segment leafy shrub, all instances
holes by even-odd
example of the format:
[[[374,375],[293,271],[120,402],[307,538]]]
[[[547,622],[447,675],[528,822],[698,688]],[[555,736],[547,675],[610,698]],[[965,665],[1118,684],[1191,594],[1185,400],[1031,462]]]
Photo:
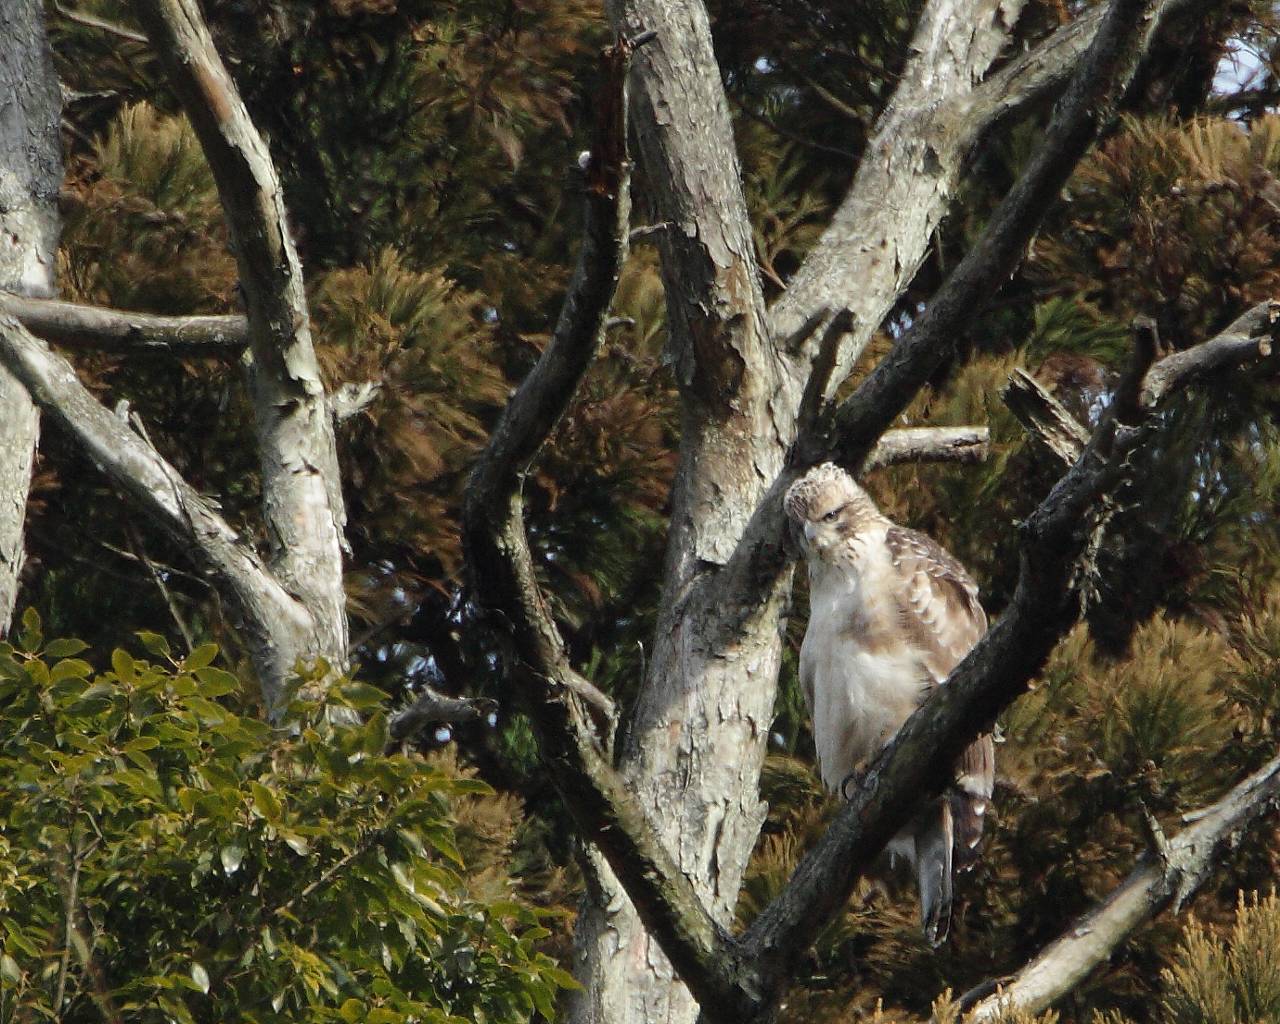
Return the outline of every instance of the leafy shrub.
[[[162,637],[142,634],[155,663],[115,650],[108,671],[95,671],[78,640],[44,641],[38,616],[28,611],[16,643],[0,645],[0,1020],[32,1019],[32,1012],[64,1020],[197,1021],[514,1021],[552,1015],[555,992],[573,981],[535,947],[548,934],[536,910],[509,898],[484,903],[467,895],[451,821],[451,799],[489,788],[398,752],[390,755],[380,690],[346,681],[329,698],[366,716],[361,726],[333,725],[318,704],[295,700],[287,727],[276,729],[228,709],[238,679],[214,665],[217,647],[205,644],[183,659],[171,656]]]

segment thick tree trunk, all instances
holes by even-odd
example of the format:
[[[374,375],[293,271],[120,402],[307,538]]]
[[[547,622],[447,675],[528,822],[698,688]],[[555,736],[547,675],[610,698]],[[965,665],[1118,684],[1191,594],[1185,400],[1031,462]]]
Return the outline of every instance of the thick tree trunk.
[[[703,4],[678,0],[615,0],[608,7],[616,31],[629,35],[655,28],[659,36],[637,56],[632,110],[658,220],[673,225],[662,237],[670,348],[682,391],[681,459],[674,486],[661,615],[644,685],[618,748],[618,766],[674,858],[720,923],[728,925],[765,810],[758,797],[758,783],[774,703],[791,578],[787,570],[727,604],[716,578],[742,540],[749,518],[779,473],[795,431],[811,351],[790,352],[764,309],[728,110]],[[868,337],[919,263],[957,173],[961,147],[930,146],[919,133],[924,93],[931,111],[941,99],[968,91],[994,58],[1021,3],[986,0],[979,8],[937,0],[926,10],[917,37],[918,60],[912,64],[882,132],[912,139],[861,176],[844,208],[850,224],[866,212],[868,192],[930,169],[934,178],[900,194],[906,210],[884,203],[894,214],[876,221],[885,237],[906,236],[912,255],[866,246],[854,227],[841,224],[828,235],[823,266],[806,271],[827,281],[829,292],[805,287],[824,307],[875,289]],[[576,1024],[694,1020],[698,1009],[604,862],[596,858],[593,887],[579,919],[577,973],[585,988],[572,1004]],[[951,162],[936,169],[929,162],[941,147]]]
[[[55,258],[59,232],[57,198],[63,176],[59,135],[60,95],[44,27],[43,11],[39,0],[8,0],[0,6],[0,115],[0,288],[28,296],[47,297],[53,295]],[[14,608],[23,556],[23,529],[39,422],[38,415],[23,386],[0,367],[0,637],[6,633]]]
[[[716,616],[702,615],[700,580],[728,560],[752,511],[781,467],[787,439],[774,421],[770,403],[782,380],[781,367],[772,352],[728,112],[702,4],[642,0],[611,5],[615,30],[630,37],[651,28],[659,35],[635,57],[633,108],[642,164],[648,171],[659,220],[675,225],[662,239],[671,352],[682,392],[682,454],[674,486],[661,618],[642,695],[619,746],[619,768],[643,804],[680,870],[691,879],[717,921],[728,923],[764,812],[756,791],[780,660],[779,636],[786,584],[780,580],[728,651],[721,643]],[[575,1021],[675,1022],[692,1020],[698,1008],[602,862],[597,873],[602,892],[589,900],[579,921],[579,976],[587,987],[573,1007]]]

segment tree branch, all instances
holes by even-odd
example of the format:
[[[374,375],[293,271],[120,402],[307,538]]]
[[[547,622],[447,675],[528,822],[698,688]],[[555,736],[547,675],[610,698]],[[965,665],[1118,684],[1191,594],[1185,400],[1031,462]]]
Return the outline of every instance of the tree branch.
[[[165,316],[116,310],[56,300],[31,298],[0,291],[0,311],[16,317],[33,335],[69,348],[94,350],[120,354],[148,351],[177,355],[203,356],[208,355],[238,356],[248,343],[248,325],[245,317],[236,315],[214,316]]]
[[[823,309],[850,309],[857,327],[842,347],[835,381],[841,381],[916,273],[946,209],[976,135],[965,130],[973,116],[965,100],[1007,42],[1024,5],[1023,0],[958,3],[953,0],[929,0],[921,14],[897,88],[877,122],[848,191],[823,234],[769,311],[769,326],[774,339],[787,339]],[[796,370],[803,378],[818,350],[813,342],[802,349]]]
[[[1211,373],[1270,355],[1280,319],[1280,302],[1270,301],[1255,305],[1209,342],[1168,356],[1158,362],[1145,376],[1138,394],[1138,401],[1145,410],[1154,407],[1172,390]]]
[[[844,904],[858,876],[905,823],[921,799],[940,792],[963,748],[993,723],[996,716],[1022,692],[1061,638],[1082,614],[1081,593],[1091,573],[1097,546],[1111,510],[1110,496],[1131,469],[1133,452],[1150,437],[1157,405],[1143,405],[1137,422],[1124,423],[1112,410],[1105,415],[1080,457],[1024,524],[1020,573],[1014,596],[1003,616],[928,700],[904,725],[888,748],[876,759],[860,787],[798,868],[782,894],[762,912],[740,941],[744,957],[758,966],[766,992],[783,983],[820,930]],[[1221,348],[1217,337],[1189,351],[1192,363]],[[1175,379],[1181,384],[1192,378],[1183,374]],[[1162,363],[1149,371],[1159,375]]]
[[[251,548],[151,445],[100,403],[83,387],[70,364],[25,330],[16,319],[0,313],[0,363],[21,382],[43,413],[68,431],[88,457],[179,544],[192,552],[221,579],[245,616],[249,643],[260,665],[273,665],[282,680],[294,669],[294,657],[274,643],[274,633],[281,625],[305,621],[305,611],[280,585]]]
[[[922,313],[858,389],[834,412],[833,429],[842,462],[859,464],[884,431],[948,355],[972,314],[975,297],[990,294],[1015,270],[1044,215],[1103,124],[1108,123],[1159,21],[1158,15],[1168,0],[1114,0],[1058,107],[1034,158],[994,213],[982,236],[958,265]]]
[[[966,1022],[998,1020],[1013,1009],[1035,1016],[1077,986],[1095,968],[1106,960],[1138,927],[1171,906],[1179,910],[1210,875],[1221,851],[1237,842],[1243,833],[1263,816],[1280,805],[1280,758],[1275,759],[1233,788],[1216,803],[1185,817],[1195,823],[1164,843],[1161,853],[1145,855],[1126,880],[1096,907],[1084,915],[990,995],[991,983],[984,984],[960,999],[961,1006],[973,1005]]]
[[[310,630],[295,639],[298,657],[323,657],[338,668],[346,662],[347,634],[342,568],[345,516],[332,419],[313,346],[302,272],[288,226],[280,186],[265,143],[256,130],[213,43],[195,0],[139,0],[137,11],[173,89],[189,117],[216,182],[236,257],[247,314],[252,361],[250,379],[262,476],[262,509],[270,541],[272,569],[288,592],[297,594],[311,619]],[[283,680],[264,680],[272,704]]]
[[[1014,370],[1002,394],[1003,401],[1027,432],[1043,445],[1064,469],[1074,463],[1088,443],[1089,431],[1077,421],[1065,407],[1025,370],[1019,368]]]
[[[451,697],[440,693],[429,687],[424,687],[412,704],[394,713],[389,720],[389,735],[395,746],[434,725],[447,724],[462,724],[483,720],[496,710],[496,703],[487,699],[472,699]]]
[[[625,785],[593,738],[578,694],[591,685],[573,669],[548,606],[539,589],[522,514],[521,483],[533,458],[567,408],[602,341],[609,307],[627,248],[629,208],[624,79],[632,45],[623,40],[605,54],[606,93],[587,171],[586,219],[581,251],[552,339],[504,412],[472,472],[464,502],[463,525],[469,577],[479,603],[509,628],[515,646],[523,701],[537,729],[543,760],[585,840],[596,845],[625,885],[647,925],[705,1005],[740,1006],[739,993],[722,954],[727,939],[651,827],[634,793]]]
[[[988,427],[938,427],[904,428],[887,431],[880,439],[867,461],[863,471],[908,463],[931,463],[944,462],[975,463],[985,460],[988,453],[990,432]]]

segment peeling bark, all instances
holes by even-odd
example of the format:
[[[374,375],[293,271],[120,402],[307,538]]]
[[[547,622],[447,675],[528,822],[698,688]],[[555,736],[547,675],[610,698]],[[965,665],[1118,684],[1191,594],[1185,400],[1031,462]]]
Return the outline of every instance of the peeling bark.
[[[63,176],[59,130],[61,98],[45,31],[42,5],[36,0],[13,0],[0,7],[0,153],[0,288],[31,296],[53,295],[55,258],[60,227],[56,200]],[[37,411],[21,385],[0,367],[0,636],[5,636],[14,610],[24,551],[24,522],[39,427]]]

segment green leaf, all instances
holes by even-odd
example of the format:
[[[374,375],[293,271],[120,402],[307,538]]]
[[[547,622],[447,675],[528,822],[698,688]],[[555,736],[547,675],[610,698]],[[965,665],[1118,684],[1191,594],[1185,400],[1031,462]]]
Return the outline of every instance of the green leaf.
[[[209,976],[205,968],[199,962],[194,962],[191,967],[190,971],[192,980],[203,994],[208,994],[210,986],[210,981]]]
[[[65,658],[80,653],[88,648],[88,644],[77,638],[61,638],[50,642],[45,649],[44,653],[47,658],[54,659]]]
[[[171,650],[167,639],[156,633],[139,629],[135,634],[148,652],[153,655],[167,659],[171,659]]]
[[[206,643],[194,649],[182,662],[182,670],[191,672],[209,666],[219,654],[219,646],[214,643]]]
[[[73,678],[88,678],[93,672],[92,665],[78,658],[69,657],[57,662],[50,672],[49,678],[51,683],[57,683],[63,680]]]
[[[35,653],[41,649],[43,638],[41,628],[41,620],[37,611],[29,606],[22,615],[22,623],[23,629],[19,637],[19,645],[22,650],[28,653]]]
[[[7,954],[0,955],[0,976],[11,982],[16,983],[20,982],[22,977],[22,973],[17,963],[11,956]]]
[[[308,856],[311,852],[309,843],[305,838],[295,833],[282,831],[281,836],[290,848],[296,853],[301,856]]]
[[[211,667],[200,667],[192,670],[200,684],[199,693],[206,698],[213,698],[238,691],[241,686],[236,676],[227,671]]]
[[[137,674],[134,659],[123,649],[117,648],[112,652],[111,659],[112,667],[117,677],[126,682],[136,682]]]
[[[276,795],[263,785],[255,781],[250,781],[249,786],[255,808],[266,820],[272,823],[276,823],[282,818],[282,806]]]
[[[360,710],[372,709],[384,706],[387,700],[387,694],[378,688],[369,684],[357,682],[345,683],[337,689],[336,697],[338,701],[350,707]]]

